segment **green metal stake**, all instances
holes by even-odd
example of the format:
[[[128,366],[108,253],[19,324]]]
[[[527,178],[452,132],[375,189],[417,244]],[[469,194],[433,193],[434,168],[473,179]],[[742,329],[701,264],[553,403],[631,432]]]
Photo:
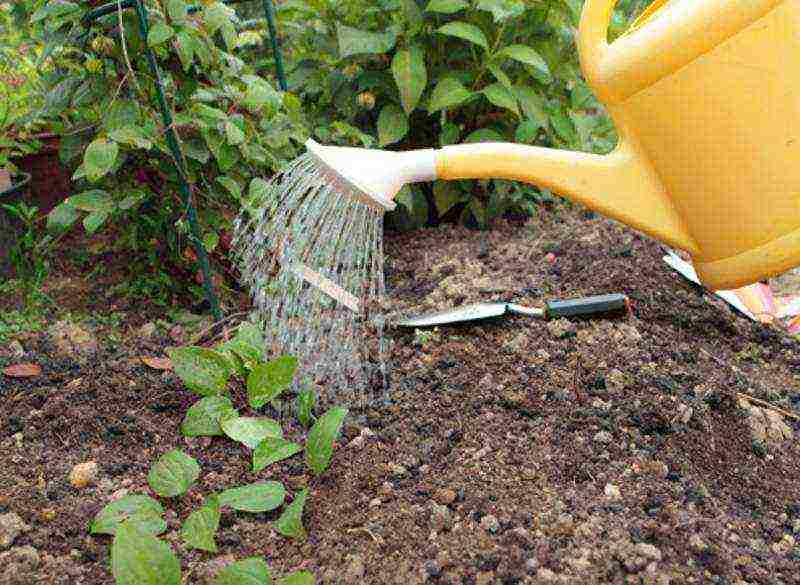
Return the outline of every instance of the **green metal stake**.
[[[172,115],[165,97],[160,71],[154,55],[150,47],[146,46],[145,51],[152,74],[156,81],[157,96],[162,118],[166,131],[167,142],[173,156],[179,177],[179,185],[182,198],[185,206],[192,237],[191,237],[202,273],[205,295],[210,305],[212,314],[216,321],[221,321],[222,315],[218,300],[214,291],[208,257],[202,242],[195,208],[193,203],[191,190],[188,181],[181,151],[176,133],[174,129]],[[143,39],[147,39],[149,30],[145,10],[140,0],[134,0],[134,5],[138,18],[140,33]]]
[[[286,79],[282,55],[278,43],[275,10],[272,0],[263,0],[264,10],[267,22],[275,61],[276,73],[278,78],[280,89],[287,92],[288,86]]]

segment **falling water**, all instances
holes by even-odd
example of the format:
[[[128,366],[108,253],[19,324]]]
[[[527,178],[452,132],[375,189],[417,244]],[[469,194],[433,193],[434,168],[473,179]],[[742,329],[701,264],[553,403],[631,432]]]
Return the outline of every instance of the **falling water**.
[[[293,162],[270,182],[263,199],[254,203],[255,207],[244,210],[236,222],[233,246],[242,272],[242,281],[250,290],[256,318],[264,330],[268,355],[290,354],[298,357],[300,370],[297,385],[312,382],[319,387],[322,401],[360,405],[375,401],[386,388],[386,349],[383,312],[385,293],[382,241],[383,213],[353,198],[347,185],[343,185],[337,175],[318,165],[314,158],[307,154]],[[308,282],[315,279],[324,281],[322,288]]]

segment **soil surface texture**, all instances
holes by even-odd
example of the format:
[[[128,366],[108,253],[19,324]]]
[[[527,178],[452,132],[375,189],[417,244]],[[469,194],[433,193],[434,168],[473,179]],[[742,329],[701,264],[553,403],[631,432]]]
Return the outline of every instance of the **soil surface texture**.
[[[163,535],[181,559],[185,584],[211,585],[217,569],[229,561],[255,555],[265,557],[275,577],[301,567],[314,572],[319,583],[436,584],[793,584],[800,581],[800,345],[779,330],[751,322],[665,266],[659,244],[585,211],[559,207],[526,222],[503,221],[487,233],[449,226],[386,236],[387,286],[398,313],[415,314],[482,300],[505,300],[536,306],[550,299],[619,292],[630,296],[630,310],[591,318],[550,321],[518,315],[428,330],[390,329],[392,365],[386,399],[355,412],[335,446],[331,467],[320,479],[309,475],[301,454],[254,475],[248,450],[227,438],[185,439],[178,428],[188,407],[196,400],[171,371],[147,367],[140,357],[163,357],[165,348],[191,339],[190,327],[140,299],[135,304],[108,297],[109,283],[80,271],[52,278],[46,289],[57,307],[39,332],[27,333],[0,347],[0,369],[23,362],[41,366],[41,375],[25,378],[0,377],[0,585],[114,583],[108,567],[110,536],[89,536],[88,523],[106,504],[125,493],[152,493],[146,479],[151,465],[162,454],[178,447],[197,459],[203,472],[187,495],[163,500],[169,530]],[[271,527],[279,512],[252,514],[223,510],[215,554],[185,549],[178,526],[209,493],[264,479],[283,481],[291,495],[310,488],[303,521],[309,535],[306,541],[286,540]],[[88,486],[75,488],[69,478],[76,464],[97,463]],[[286,437],[302,442],[305,431],[294,421],[284,420]],[[239,386],[232,395],[242,414],[251,413]],[[17,308],[22,299],[3,299],[0,310]]]

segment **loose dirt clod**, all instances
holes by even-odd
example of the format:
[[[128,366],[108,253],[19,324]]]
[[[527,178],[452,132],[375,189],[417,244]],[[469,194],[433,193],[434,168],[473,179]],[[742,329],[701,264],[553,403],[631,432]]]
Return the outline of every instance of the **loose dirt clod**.
[[[98,476],[99,470],[98,464],[94,461],[89,461],[74,466],[69,475],[69,481],[72,486],[81,489],[95,482]]]
[[[19,515],[13,512],[0,515],[0,550],[8,549],[19,535],[30,530],[30,528],[22,519]]]

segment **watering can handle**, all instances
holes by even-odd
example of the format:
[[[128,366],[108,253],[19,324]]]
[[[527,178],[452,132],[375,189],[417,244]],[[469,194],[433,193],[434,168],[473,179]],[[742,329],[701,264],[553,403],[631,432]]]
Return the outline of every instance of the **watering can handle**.
[[[607,40],[609,26],[618,0],[587,0],[582,11],[579,27],[578,40],[578,50],[580,55],[581,65],[587,78],[595,78],[600,71],[601,65],[609,51],[610,47]]]

